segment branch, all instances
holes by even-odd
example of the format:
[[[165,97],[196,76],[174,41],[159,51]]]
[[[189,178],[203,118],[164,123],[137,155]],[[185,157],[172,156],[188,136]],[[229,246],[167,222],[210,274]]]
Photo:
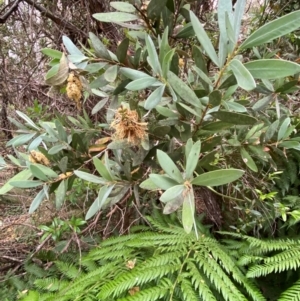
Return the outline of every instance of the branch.
[[[55,23],[60,26],[62,26],[72,32],[79,33],[85,37],[88,37],[88,35],[83,31],[79,29],[71,23],[65,20],[63,20],[61,16],[57,16],[53,14],[49,11],[35,2],[34,0],[23,0],[23,1],[32,6],[40,12],[41,14],[50,19]]]
[[[12,5],[8,11],[7,12],[0,16],[0,24],[4,24],[6,21],[12,14],[13,13],[17,10],[19,2],[20,2],[20,0],[16,0]],[[6,6],[1,12],[7,8],[10,4]]]

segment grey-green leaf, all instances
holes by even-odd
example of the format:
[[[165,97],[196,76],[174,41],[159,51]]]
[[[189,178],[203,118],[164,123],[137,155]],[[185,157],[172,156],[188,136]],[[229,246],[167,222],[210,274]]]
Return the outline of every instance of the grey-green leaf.
[[[165,85],[162,85],[152,92],[146,100],[144,105],[145,109],[150,110],[156,107],[157,104],[160,103],[165,89]]]
[[[167,174],[178,183],[183,183],[183,178],[179,170],[170,157],[164,152],[160,150],[157,150],[157,158],[160,165]]]
[[[238,85],[243,89],[247,91],[249,91],[253,90],[256,86],[255,80],[254,79],[251,74],[245,66],[238,60],[237,59],[233,59],[230,63],[230,66],[236,78]]]
[[[126,87],[126,89],[133,91],[136,91],[144,89],[154,84],[154,83],[158,83],[157,79],[152,77],[145,77],[147,78],[143,78],[137,79],[129,83]]]
[[[105,181],[104,179],[99,177],[85,172],[79,171],[75,170],[77,171],[74,171],[74,174],[78,176],[80,178],[86,181],[98,184],[104,184],[106,183],[106,179]]]
[[[254,161],[250,155],[246,150],[245,148],[241,148],[241,156],[244,162],[247,166],[249,168],[253,171],[256,172],[258,171],[258,169]]]
[[[101,21],[102,22],[116,23],[117,22],[128,22],[137,20],[140,18],[136,15],[124,12],[108,12],[106,13],[99,13],[93,14],[93,17],[97,20]]]
[[[241,51],[243,49],[254,47],[262,44],[267,43],[275,39],[291,32],[299,28],[299,22],[295,21],[300,19],[300,9],[277,19],[266,24],[257,30],[253,33],[244,41],[240,47]]]
[[[182,221],[184,229],[187,232],[185,233],[190,233],[195,223],[194,221],[195,207],[194,193],[192,189],[190,189],[185,195],[183,203],[182,214]]]
[[[133,13],[137,10],[135,8],[132,4],[125,2],[115,1],[111,1],[113,2],[110,2],[110,6],[111,6],[117,10],[124,12]]]
[[[89,37],[91,41],[93,47],[95,51],[96,56],[100,58],[106,59],[107,60],[111,60],[111,58],[108,51],[106,47],[95,34],[90,32],[89,35]]]
[[[207,172],[196,177],[191,183],[191,184],[195,185],[204,186],[218,186],[222,185],[227,184],[236,180],[243,176],[244,172],[243,170],[235,169],[226,169],[222,170],[219,170]]]
[[[215,65],[219,67],[220,65],[219,59],[214,48],[212,43],[199,20],[198,19],[192,11],[190,11],[190,16],[192,25],[198,39],[202,46],[206,52],[206,55],[213,61]]]
[[[177,185],[168,189],[161,195],[160,200],[161,202],[166,203],[172,201],[177,197],[181,195],[182,195],[183,191],[185,190],[185,186],[183,185]]]
[[[296,63],[284,60],[272,59],[260,59],[262,60],[252,61],[245,64],[244,65],[252,75],[254,78],[263,79],[274,79],[288,77],[286,76],[291,76],[297,73],[300,73],[300,65]]]
[[[227,123],[229,123],[237,125],[252,125],[256,123],[257,121],[255,118],[245,114],[236,113],[224,111],[220,111],[216,112],[213,112],[209,114],[216,118]]]
[[[186,173],[185,177],[188,181],[193,175],[193,173],[196,167],[199,160],[200,151],[201,147],[201,143],[199,139],[191,148],[188,155],[187,160],[185,172]]]
[[[42,189],[35,197],[31,203],[29,210],[29,214],[32,214],[39,206],[41,202],[45,199],[46,195],[44,189]]]

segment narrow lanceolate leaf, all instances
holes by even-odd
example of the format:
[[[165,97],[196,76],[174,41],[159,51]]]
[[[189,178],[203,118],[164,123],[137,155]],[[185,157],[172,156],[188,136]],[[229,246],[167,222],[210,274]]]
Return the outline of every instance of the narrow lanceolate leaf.
[[[110,66],[106,71],[105,70],[104,77],[107,82],[114,82],[117,76],[118,70],[118,66],[116,65],[112,65],[114,66]]]
[[[212,43],[204,29],[202,25],[199,21],[195,15],[191,10],[190,15],[191,21],[194,30],[198,39],[206,53],[207,56],[213,61],[215,65],[219,67],[220,63],[219,64],[219,59],[214,48]]]
[[[185,171],[186,173],[185,179],[190,179],[193,175],[193,173],[197,165],[199,158],[201,146],[201,143],[199,139],[193,146],[192,146],[189,152],[189,154],[187,158],[186,169]]]
[[[184,229],[187,232],[185,233],[190,233],[192,229],[194,224],[195,224],[194,220],[195,206],[194,194],[193,189],[189,189],[191,190],[186,191],[183,203],[182,214],[182,221]]]
[[[10,182],[10,185],[14,187],[23,188],[32,188],[37,187],[44,184],[42,181],[32,180],[20,180],[18,181],[14,181]]]
[[[157,150],[157,158],[159,163],[165,172],[173,179],[177,182],[179,183],[183,183],[183,178],[179,170],[172,160],[167,154],[160,150]]]
[[[192,89],[171,71],[169,71],[168,74],[168,81],[171,86],[180,97],[187,102],[195,106],[195,107],[202,108],[202,105],[200,101]]]
[[[85,172],[79,171],[74,171],[75,176],[76,175],[80,178],[86,181],[98,184],[104,184],[107,182],[104,179],[99,177]]]
[[[120,69],[120,73],[126,77],[132,80],[135,80],[143,78],[152,78],[152,77],[145,73],[141,71],[136,70],[129,68],[123,67],[121,68]]]
[[[32,175],[31,171],[27,169],[24,170],[17,174],[6,182],[0,189],[0,195],[2,195],[10,191],[14,187],[11,185],[11,181],[12,182],[23,180],[26,180],[33,176]]]
[[[117,22],[126,22],[138,20],[140,18],[136,15],[124,12],[109,12],[107,13],[99,13],[93,14],[93,17],[97,20],[101,21],[102,22],[116,23]]]
[[[131,13],[134,13],[136,9],[135,8],[132,4],[126,2],[114,1],[112,2],[110,2],[110,6],[111,6],[115,9],[119,11]]]
[[[43,188],[35,197],[32,202],[29,209],[29,214],[31,214],[38,208],[40,204],[46,197],[45,191]]]
[[[55,201],[56,205],[56,209],[60,209],[64,202],[66,193],[68,180],[62,180],[58,187],[55,191],[55,197],[56,197]]]
[[[282,123],[279,129],[277,138],[279,142],[282,138],[283,138],[290,124],[291,120],[288,116]]]
[[[251,74],[238,59],[234,59],[230,62],[230,66],[236,78],[238,85],[243,89],[247,91],[253,90],[256,86],[255,80],[254,79]]]
[[[109,181],[112,181],[113,180],[109,172],[106,167],[102,162],[102,161],[95,157],[94,159],[93,157],[93,162],[97,170],[101,176],[105,179]]]
[[[252,125],[256,123],[257,121],[255,118],[245,114],[236,113],[224,111],[220,111],[216,112],[213,112],[209,114],[216,118],[227,123],[229,123],[237,125]]]
[[[241,148],[241,156],[244,162],[247,166],[249,168],[253,171],[256,172],[258,171],[258,169],[254,161],[250,155],[246,150],[245,148]]]
[[[105,203],[115,185],[110,185],[112,186],[102,186],[100,190],[98,196],[94,202],[89,209],[85,217],[85,220],[87,220],[94,216],[103,206]]]
[[[299,28],[300,24],[295,20],[300,20],[300,10],[293,12],[282,17],[276,20],[270,22],[266,24],[257,30],[252,34],[244,41],[240,47],[240,49],[244,49],[253,47],[258,46],[262,44],[267,43],[275,39],[291,32]]]
[[[95,34],[90,32],[89,35],[89,37],[91,41],[93,47],[96,55],[97,57],[109,60],[111,60],[111,58],[107,49],[105,46]]]
[[[154,108],[161,100],[165,89],[165,85],[162,85],[152,92],[145,102],[144,107],[146,108],[144,109],[150,110]]]
[[[66,36],[63,36],[62,38],[64,46],[65,46],[67,50],[70,55],[80,55],[84,56],[84,55],[71,40],[71,39]]]
[[[296,63],[284,60],[272,59],[262,59],[255,61],[249,62],[245,64],[244,65],[252,75],[254,78],[263,79],[272,79],[283,78],[289,76],[295,75],[295,74],[300,72],[300,65]]]
[[[234,169],[228,169],[224,170],[219,170],[208,172],[207,172],[196,177],[196,178],[190,183],[194,185],[205,186],[217,186],[227,184],[236,180],[240,178],[244,174],[244,170]]]
[[[25,114],[20,111],[16,110],[16,113],[24,120],[28,123],[28,125],[37,130],[40,130],[40,128],[34,123],[32,119],[31,119]]]
[[[238,39],[240,31],[242,18],[244,14],[246,4],[246,0],[238,0],[235,6],[234,15],[234,23],[233,25],[235,37],[235,41],[238,41]]]
[[[135,80],[131,82],[125,87],[127,90],[136,91],[144,89],[154,84],[154,83],[158,83],[157,79],[152,77],[146,77],[148,78],[143,78]]]
[[[157,75],[163,76],[162,75],[162,71],[161,67],[157,53],[156,49],[152,40],[150,36],[147,36],[146,39],[146,43],[148,54],[148,62],[151,67],[155,73]]]
[[[168,189],[161,195],[160,200],[161,202],[166,203],[172,201],[177,197],[182,195],[183,191],[185,190],[185,186],[183,185],[177,185]]]
[[[152,182],[159,188],[163,190],[166,190],[178,184],[178,182],[177,182],[171,178],[165,175],[151,174],[150,173],[149,177]],[[143,188],[142,186],[141,188]]]

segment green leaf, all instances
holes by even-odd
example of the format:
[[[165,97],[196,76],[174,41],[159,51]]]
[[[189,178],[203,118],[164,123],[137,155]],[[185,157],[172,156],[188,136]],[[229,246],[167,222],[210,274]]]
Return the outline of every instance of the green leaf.
[[[167,1],[168,0],[151,0],[147,7],[147,17],[151,19],[158,19],[160,16],[162,11],[166,5]]]
[[[183,38],[189,38],[196,35],[195,34],[193,27],[191,23],[188,23],[184,25],[185,26],[181,28],[176,35],[176,38],[180,39]]]
[[[62,56],[60,60],[59,67],[57,73],[51,77],[46,79],[46,83],[49,85],[54,86],[59,86],[63,84],[67,79],[69,74],[69,70],[68,61],[64,53]]]
[[[29,166],[31,172],[33,176],[43,181],[47,182],[49,180],[47,176],[35,165],[31,164],[30,167]]]
[[[254,161],[250,155],[246,150],[245,148],[241,148],[241,156],[244,162],[247,166],[249,168],[253,171],[256,172],[258,171],[258,169]]]
[[[157,104],[160,103],[165,89],[165,85],[162,85],[152,92],[148,97],[145,102],[144,107],[146,110],[150,110],[156,107]]]
[[[100,21],[103,22],[115,23],[126,22],[134,21],[139,19],[140,18],[136,15],[124,12],[109,12],[105,13],[99,13],[93,14],[93,16],[95,19]]]
[[[46,55],[50,57],[60,59],[62,55],[62,51],[61,53],[60,51],[48,48],[44,48],[40,50],[42,51],[41,52]]]
[[[26,180],[33,176],[32,175],[31,171],[27,169],[26,169],[24,170],[23,170],[19,173],[7,181],[0,189],[0,195],[3,195],[10,191],[14,187],[9,183],[21,180]]]
[[[206,51],[206,55],[213,61],[216,66],[220,67],[220,64],[219,59],[213,46],[212,43],[199,20],[198,19],[192,11],[190,11],[190,16],[192,25],[198,39],[201,45],[204,49]]]
[[[58,187],[55,191],[56,201],[55,199],[56,209],[60,209],[65,199],[66,192],[67,188],[67,180],[62,180]]]
[[[248,115],[237,113],[230,112],[224,111],[219,111],[217,112],[213,112],[209,114],[213,116],[213,117],[225,122],[237,125],[252,125],[256,123],[257,121],[255,118]]]
[[[129,39],[127,38],[125,38],[119,45],[116,51],[116,55],[120,63],[125,63],[126,61],[128,48],[129,46]]]
[[[212,91],[209,95],[209,104],[213,107],[215,107],[220,105],[222,99],[222,95],[221,91],[217,90]]]
[[[162,64],[162,70],[163,78],[167,78],[168,70],[169,72],[171,64],[175,51],[175,49],[170,50],[165,56],[164,56]]]
[[[178,185],[178,182],[175,181],[169,177],[165,175],[151,174],[150,173],[149,177],[152,182],[158,187],[163,190],[166,190],[173,186]]]
[[[300,19],[300,10],[293,12],[277,19],[266,24],[257,30],[253,33],[241,44],[240,48],[241,50],[252,47],[261,45],[262,44],[267,43],[277,38],[287,34],[299,28],[299,23],[294,21]]]
[[[92,112],[93,115],[97,113],[99,111],[105,106],[109,99],[108,97],[106,98],[105,98],[100,101],[93,107]]]
[[[124,12],[133,13],[137,10],[135,8],[132,4],[125,2],[117,2],[113,1],[109,3],[111,7],[116,8],[114,9]]]
[[[244,65],[252,75],[254,78],[263,79],[272,79],[283,78],[289,76],[295,75],[295,74],[300,72],[300,65],[296,63],[288,61],[275,59],[260,59],[262,60],[252,61],[244,64]]]
[[[102,161],[95,157],[93,158],[93,162],[97,170],[101,176],[105,179],[109,181],[112,181],[113,180],[110,174],[103,163],[102,162]]]
[[[15,181],[16,180],[10,182],[10,184],[11,186],[21,188],[34,188],[44,184],[42,181],[32,180],[23,180]]]
[[[24,120],[28,123],[28,125],[36,130],[40,130],[40,128],[25,114],[20,111],[16,110],[16,113]]]
[[[184,229],[186,233],[190,233],[195,223],[194,219],[195,209],[195,202],[193,189],[190,189],[185,195],[183,203],[182,214],[182,221]]]
[[[156,49],[152,40],[150,36],[148,35],[146,38],[146,45],[148,53],[148,62],[151,67],[156,75],[158,75],[162,76],[162,71],[157,53]]]
[[[267,107],[268,106],[270,102],[274,100],[273,95],[269,95],[259,100],[252,106],[252,110],[255,111],[260,111]]]
[[[65,46],[70,55],[84,55],[67,36],[63,36],[62,38],[64,46]]]
[[[61,144],[57,144],[59,145],[54,145],[53,147],[49,149],[48,153],[49,155],[53,155],[56,154],[62,150],[67,149],[67,145]]]
[[[169,27],[167,26],[164,30],[164,32],[161,39],[159,50],[159,60],[162,65],[164,60],[168,52],[172,51],[170,47],[168,42],[169,32]],[[174,50],[175,52],[175,49]]]
[[[194,185],[205,186],[218,186],[230,183],[240,178],[244,174],[244,170],[234,169],[225,169],[223,170],[219,170],[207,172],[196,177],[196,178],[190,183]]]
[[[238,103],[233,101],[234,102],[229,101],[231,102],[225,102],[223,103],[224,107],[227,107],[225,108],[231,111],[243,113],[246,113],[247,111],[246,107],[245,107],[242,105]]]
[[[97,176],[93,175],[89,173],[84,172],[76,170],[75,172],[74,170],[74,174],[80,178],[86,181],[98,184],[106,184],[106,180]]]
[[[200,151],[201,147],[201,144],[200,140],[196,142],[192,147],[187,158],[187,160],[185,172],[186,173],[185,177],[188,181],[193,175],[193,173],[196,167],[199,160]]]
[[[161,195],[160,200],[161,202],[166,203],[172,201],[179,196],[181,196],[184,190],[186,189],[184,185],[177,185],[168,189]]]
[[[126,87],[127,90],[135,91],[142,90],[148,87],[149,87],[155,83],[158,83],[157,79],[152,77],[149,77],[145,78],[141,78],[133,81],[129,83]]]
[[[103,206],[108,197],[115,185],[110,185],[112,186],[103,186],[99,191],[98,197],[96,199],[89,209],[87,213],[86,212],[85,220],[87,220],[94,216]]]
[[[232,127],[233,125],[232,123],[220,121],[214,121],[216,122],[211,122],[207,124],[206,124],[200,129],[202,130],[216,132],[218,132]]]
[[[230,66],[236,78],[238,85],[243,89],[247,91],[249,91],[253,90],[256,86],[254,79],[251,74],[238,59],[234,59],[230,62]]]
[[[265,134],[265,141],[267,142],[272,139],[272,138],[277,130],[277,129],[279,125],[279,120],[277,120],[271,124],[268,128]]]
[[[99,63],[94,63],[87,65],[85,69],[84,70],[89,73],[92,74],[92,73],[96,73],[100,70],[104,68],[107,64],[106,62],[101,62]]]
[[[174,90],[182,99],[198,108],[202,108],[202,105],[200,101],[192,89],[187,86],[180,78],[173,73],[174,72],[169,71],[168,74],[168,82]]]
[[[238,37],[239,37],[242,20],[243,15],[244,15],[246,3],[246,0],[238,0],[236,3],[234,11],[234,23],[233,25],[235,37],[235,41],[238,41]]]
[[[29,141],[37,134],[35,133],[31,134],[25,134],[17,136],[10,140],[6,145],[7,146],[11,146],[11,145],[15,147],[26,144]]]
[[[27,213],[31,214],[38,208],[40,204],[46,197],[46,195],[44,189],[42,189],[35,197],[31,203],[29,210],[29,212]]]
[[[207,75],[206,74],[206,73],[201,70],[201,69],[196,66],[192,66],[192,67],[203,81],[207,84],[211,86],[213,85],[211,81]]]
[[[59,138],[62,142],[63,141],[67,143],[68,141],[67,133],[66,132],[64,128],[60,122],[59,120],[55,120],[55,123],[56,129],[58,133]]]
[[[178,183],[183,183],[183,178],[179,170],[170,157],[164,152],[160,150],[157,150],[157,158],[160,165],[167,174]]]
[[[96,56],[100,58],[106,59],[107,60],[111,60],[110,54],[109,53],[106,47],[101,41],[94,33],[90,32],[89,35],[89,37],[91,41],[91,43],[95,51]]]
[[[147,179],[140,184],[139,186],[141,189],[150,190],[158,190],[161,188],[155,184],[149,177],[148,179]],[[175,185],[178,183],[174,182],[174,186]]]
[[[117,65],[113,65],[111,66],[105,71],[104,76],[105,80],[110,83],[115,81],[118,73],[118,67]]]
[[[279,147],[283,147],[287,149],[293,149],[300,150],[300,143],[297,141],[285,141],[281,143],[280,142]]]
[[[136,70],[129,68],[123,67],[121,68],[120,69],[120,73],[126,77],[132,80],[135,80],[143,78],[152,78],[152,77],[145,73],[141,71]]]
[[[290,124],[291,120],[288,116],[282,123],[279,129],[277,139],[279,141],[283,138]]]

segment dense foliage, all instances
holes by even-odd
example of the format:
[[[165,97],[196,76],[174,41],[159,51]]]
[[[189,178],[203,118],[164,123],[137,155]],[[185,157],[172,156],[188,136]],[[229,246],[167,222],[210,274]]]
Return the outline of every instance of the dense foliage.
[[[214,31],[208,32],[191,10],[188,1],[163,1],[153,0],[146,4],[140,1],[112,2],[113,12],[97,13],[92,16],[101,22],[116,23],[124,28],[124,38],[113,53],[94,33],[89,33],[89,46],[76,46],[67,36],[63,36],[64,52],[44,47],[42,53],[51,58],[45,80],[51,89],[65,93],[78,112],[77,118],[60,115],[51,121],[36,120],[20,111],[16,112],[23,122],[9,118],[18,129],[15,136],[6,146],[13,147],[15,154],[0,159],[3,169],[12,164],[20,171],[0,189],[0,194],[5,194],[15,187],[35,190],[35,195],[28,212],[33,213],[45,199],[53,199],[58,210],[68,201],[84,206],[85,220],[90,220],[102,211],[133,207],[134,214],[123,216],[122,232],[129,230],[136,217],[143,219],[143,211],[151,212],[156,200],[164,214],[176,213],[185,231],[175,230],[167,237],[161,233],[138,234],[114,239],[118,250],[104,242],[101,249],[93,252],[107,252],[116,263],[140,256],[141,267],[136,271],[143,280],[133,280],[125,267],[116,267],[105,261],[99,269],[118,274],[120,281],[104,297],[103,292],[109,278],[105,277],[102,284],[94,285],[93,270],[81,263],[85,270],[82,277],[91,278],[91,282],[85,282],[71,274],[60,284],[71,292],[60,300],[75,300],[69,287],[73,281],[83,294],[87,283],[93,288],[90,298],[123,298],[129,289],[140,286],[143,290],[129,298],[137,300],[189,299],[195,294],[203,300],[235,300],[231,295],[264,301],[263,293],[247,278],[264,276],[298,267],[296,239],[286,243],[286,249],[279,243],[271,240],[269,248],[255,238],[239,236],[240,231],[248,235],[275,236],[296,236],[300,217],[298,184],[300,139],[298,132],[299,124],[295,94],[298,89],[300,65],[278,55],[272,43],[299,28],[300,11],[295,11],[267,23],[250,34],[241,34],[242,22],[246,1],[238,0],[233,11],[231,1],[219,0],[216,21],[211,21]],[[220,229],[234,231],[236,247],[229,257],[215,238],[205,239],[198,226],[198,214],[203,212],[203,205],[213,221]],[[35,282],[42,289],[49,287],[58,292],[53,298],[60,296],[60,288],[56,279]],[[92,95],[101,98],[89,115],[85,109],[86,100]],[[208,285],[199,287],[199,279],[193,278],[192,265]],[[58,264],[62,272],[78,271],[78,267]],[[245,243],[248,248],[255,241],[258,249],[245,255]],[[78,187],[88,196],[71,197]],[[250,270],[234,268],[235,259]],[[150,269],[146,265],[157,261],[160,268]],[[143,250],[145,242],[143,235],[149,239],[149,250]],[[136,246],[118,244],[132,239]],[[281,300],[288,300],[290,294],[288,289]],[[79,228],[84,222],[79,219],[74,227]],[[299,288],[297,283],[289,290],[296,292]],[[171,275],[172,283],[163,279],[167,275]],[[215,222],[220,214],[223,224]],[[50,234],[52,228],[42,228]],[[173,257],[165,254],[174,251]],[[181,236],[185,240],[177,244]],[[212,256],[213,263],[207,265]]]

